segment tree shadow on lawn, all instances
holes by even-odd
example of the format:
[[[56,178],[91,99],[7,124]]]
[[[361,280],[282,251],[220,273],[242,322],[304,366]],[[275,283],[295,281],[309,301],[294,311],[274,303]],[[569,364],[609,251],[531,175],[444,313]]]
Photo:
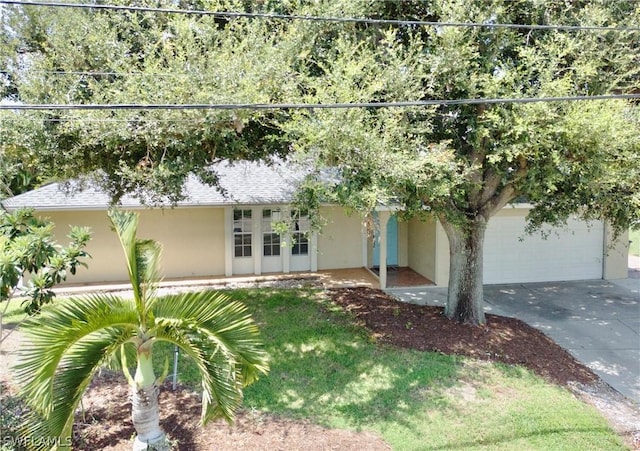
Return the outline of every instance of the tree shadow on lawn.
[[[427,391],[429,401],[444,407],[448,401],[443,391],[455,384],[463,361],[461,357],[402,349],[376,342],[368,332],[355,324],[348,314],[336,311],[323,301],[300,303],[289,298],[276,305],[271,299],[270,308],[280,309],[288,319],[269,323],[262,321],[261,328],[271,359],[271,369],[269,375],[246,389],[245,404],[253,408],[276,412],[299,418],[307,417],[330,427],[369,427],[374,422],[386,421],[409,425],[404,420],[425,407],[424,400]]]
[[[495,327],[475,329],[470,337],[459,337],[460,329],[447,333],[437,327],[449,328],[451,322],[435,320],[434,312],[403,304],[381,304],[387,300],[375,298],[376,294],[365,290],[360,304],[352,302],[349,306],[362,311],[351,309],[341,310],[325,299],[301,300],[284,296],[268,299],[269,308],[282,312],[281,318],[270,316],[263,318],[258,307],[255,316],[261,319],[261,329],[272,358],[270,375],[247,389],[245,404],[261,410],[273,411],[298,418],[309,418],[326,426],[381,430],[388,427],[401,428],[408,434],[418,434],[415,421],[428,421],[429,414],[459,416],[465,408],[456,395],[459,388],[471,380],[479,392],[489,390],[482,378],[486,371],[475,375],[467,362],[474,362],[461,356],[407,349],[423,341],[425,333],[422,321],[434,321],[436,329],[427,332],[432,338],[448,340],[457,347],[466,347],[466,340],[478,346],[469,345],[464,351],[473,350],[472,357],[495,362],[506,360],[507,365],[496,365],[494,370],[511,379],[519,386],[538,384],[546,386],[529,371],[511,364],[514,357],[520,361],[519,350],[535,354],[535,360],[545,360],[548,355],[550,364],[568,365],[565,372],[556,366],[551,374],[541,367],[542,373],[564,382],[564,375],[579,376],[586,380],[596,380],[595,376],[581,367],[577,368],[573,359],[567,359],[566,352],[533,329],[516,320],[507,319]],[[511,408],[518,408],[518,401],[509,393],[495,395]],[[385,332],[398,333],[408,340],[400,349]],[[542,423],[532,435],[544,433],[552,425]],[[363,314],[375,316],[376,326],[368,331],[371,317],[363,320]],[[576,424],[575,428],[568,427],[566,431],[580,435],[581,425]],[[253,309],[262,302],[254,298],[246,300]],[[583,428],[595,433],[598,425],[593,428]],[[489,395],[486,403],[494,402]],[[345,296],[356,296],[352,291]],[[496,411],[502,417],[507,413]],[[385,312],[373,312],[377,308]]]

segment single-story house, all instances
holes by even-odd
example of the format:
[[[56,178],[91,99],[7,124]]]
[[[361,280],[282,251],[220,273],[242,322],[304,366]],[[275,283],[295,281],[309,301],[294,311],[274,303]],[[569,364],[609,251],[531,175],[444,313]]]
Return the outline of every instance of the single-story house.
[[[440,286],[448,284],[449,250],[446,234],[437,219],[403,221],[396,218],[393,208],[381,207],[376,214],[380,225],[377,234],[372,236],[364,225],[366,221],[357,215],[348,215],[341,206],[323,205],[320,213],[327,223],[318,231],[310,231],[309,219],[304,212],[292,212],[289,205],[302,173],[283,166],[268,166],[258,162],[221,163],[218,168],[220,183],[226,193],[191,178],[186,185],[187,198],[172,208],[147,208],[131,197],[122,198],[122,208],[140,211],[139,236],[158,240],[163,246],[162,271],[166,279],[266,274],[271,273],[310,272],[348,268],[379,268],[381,286],[385,287],[387,267],[407,267]],[[615,244],[605,223],[570,220],[567,228],[552,229],[546,238],[524,234],[525,218],[531,205],[517,204],[506,207],[490,220],[486,234],[484,262],[484,283],[489,284],[592,279],[627,278],[627,236],[622,236]],[[119,244],[107,218],[108,198],[104,193],[92,187],[66,195],[56,182],[3,201],[6,210],[29,207],[57,223],[57,239],[66,243],[67,224],[90,226],[94,234],[87,250],[92,256],[88,267],[69,279],[69,283],[125,282],[127,275]],[[284,219],[290,220],[292,231],[282,234],[273,225]]]

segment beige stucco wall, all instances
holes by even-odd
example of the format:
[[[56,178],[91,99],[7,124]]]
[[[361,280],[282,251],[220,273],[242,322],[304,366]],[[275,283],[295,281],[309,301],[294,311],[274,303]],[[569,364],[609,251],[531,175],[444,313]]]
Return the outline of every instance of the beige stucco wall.
[[[605,225],[606,242],[605,245],[605,255],[603,271],[603,279],[620,279],[627,278],[629,273],[629,264],[628,260],[629,250],[629,234],[627,229],[614,241],[614,235],[610,228]]]
[[[161,266],[164,277],[169,278],[207,276],[224,274],[224,214],[222,208],[182,208],[178,209],[151,209],[139,210],[140,222],[138,232],[139,238],[151,238],[160,242],[163,247]],[[127,274],[123,252],[115,234],[111,229],[106,211],[79,211],[57,212],[40,212],[41,215],[51,218],[56,225],[56,239],[63,244],[67,242],[68,225],[80,225],[92,227],[92,239],[87,248],[92,257],[88,261],[89,269],[81,268],[76,275],[68,278],[67,283],[73,283],[127,281]]]
[[[357,214],[347,215],[342,207],[322,207],[320,213],[326,221],[318,235],[318,270],[329,269],[356,268],[363,266],[362,257],[363,253],[362,226],[361,218]]]
[[[436,235],[436,221],[432,219],[425,220],[413,219],[407,223],[407,241],[410,251],[407,259],[409,267],[430,280],[435,282],[436,278],[436,248],[437,244]]]

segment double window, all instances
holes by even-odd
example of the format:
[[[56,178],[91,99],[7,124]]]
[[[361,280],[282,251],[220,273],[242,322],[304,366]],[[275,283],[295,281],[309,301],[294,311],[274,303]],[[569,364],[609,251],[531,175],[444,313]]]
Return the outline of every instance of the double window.
[[[252,257],[252,209],[233,209],[233,216],[234,253],[234,257]],[[261,230],[262,234],[263,256],[281,256],[281,235],[274,229],[274,225],[283,219],[281,208],[264,208],[262,212]],[[309,255],[309,238],[310,224],[307,211],[291,211],[291,236],[292,240],[291,255],[296,256],[302,256]]]

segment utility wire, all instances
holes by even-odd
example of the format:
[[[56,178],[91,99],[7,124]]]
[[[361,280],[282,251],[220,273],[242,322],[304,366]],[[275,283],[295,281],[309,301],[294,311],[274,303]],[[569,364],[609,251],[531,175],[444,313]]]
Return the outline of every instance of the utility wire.
[[[583,31],[603,31],[640,32],[640,27],[616,27],[589,25],[555,25],[496,23],[490,22],[480,23],[458,22],[447,22],[411,20],[334,17],[329,17],[302,15],[294,15],[270,13],[259,13],[178,9],[135,6],[55,2],[0,0],[0,4],[27,6],[35,6],[103,10],[146,12],[193,15],[206,15],[221,18],[254,18],[288,20],[296,20],[316,22],[349,23],[358,23],[376,25],[415,26],[450,27],[485,28],[501,28],[543,30]]]
[[[587,96],[533,97],[527,98],[499,98],[457,99],[453,100],[437,99],[395,102],[364,102],[342,103],[256,103],[220,104],[0,104],[0,110],[137,110],[264,110],[287,109],[342,109],[365,108],[387,108],[433,106],[443,106],[489,104],[518,104],[548,102],[573,101],[640,99],[640,94],[609,94],[611,95]]]

